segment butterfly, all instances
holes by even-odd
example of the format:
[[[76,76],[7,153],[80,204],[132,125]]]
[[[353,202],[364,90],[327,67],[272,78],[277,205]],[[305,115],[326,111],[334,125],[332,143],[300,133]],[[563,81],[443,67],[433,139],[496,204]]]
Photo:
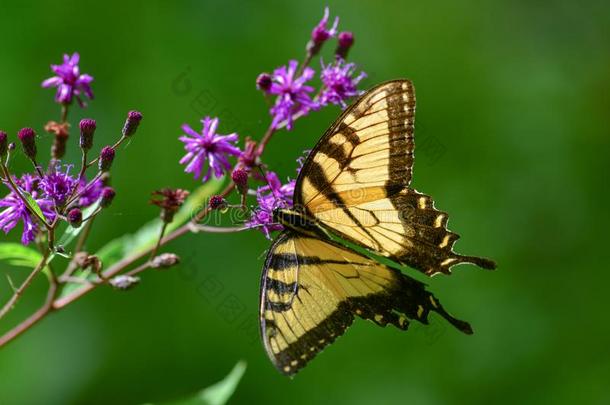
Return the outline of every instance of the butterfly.
[[[357,317],[371,321],[381,326],[392,325],[405,331],[413,319],[427,325],[429,312],[436,312],[459,330],[467,334],[473,333],[470,325],[451,316],[421,282],[409,277],[396,268],[382,264],[372,256],[383,256],[400,266],[408,266],[430,276],[441,273],[449,274],[452,266],[463,263],[471,263],[485,269],[495,269],[494,261],[478,257],[458,255],[452,249],[459,236],[447,229],[448,213],[437,210],[431,198],[410,188],[414,155],[414,128],[415,92],[410,80],[395,80],[378,85],[364,94],[343,112],[308,155],[296,180],[292,209],[276,209],[273,217],[286,228],[275,240],[266,257],[261,280],[260,307],[260,328],[265,350],[276,368],[285,375],[292,376],[343,333]],[[361,252],[349,247],[349,243],[365,249]]]

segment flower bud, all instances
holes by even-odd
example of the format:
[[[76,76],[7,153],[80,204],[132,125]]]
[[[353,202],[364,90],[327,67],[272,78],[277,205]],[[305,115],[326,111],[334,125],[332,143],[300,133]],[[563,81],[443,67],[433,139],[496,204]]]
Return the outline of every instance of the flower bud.
[[[110,187],[104,187],[101,192],[100,203],[101,208],[106,208],[111,205],[112,202],[116,194],[114,189]]]
[[[93,143],[93,138],[96,128],[96,121],[92,119],[84,119],[79,122],[80,132],[80,147],[85,151],[91,150]]]
[[[16,144],[12,142],[8,145],[8,151],[11,152],[15,150],[16,148]]]
[[[312,33],[311,38],[314,43],[319,44],[324,42],[329,39],[329,35],[325,28],[325,27],[316,26],[312,31]]]
[[[246,170],[237,168],[232,172],[231,177],[237,188],[240,193],[243,194],[247,193],[248,185],[248,173]]]
[[[354,42],[354,37],[353,33],[349,32],[341,32],[338,36],[338,45],[335,52],[336,57],[346,60],[348,52],[352,46]]]
[[[170,253],[164,253],[157,256],[153,259],[151,264],[151,268],[166,268],[174,266],[180,262],[180,258],[176,254]]]
[[[115,150],[110,146],[105,146],[101,151],[99,159],[99,170],[103,172],[109,171],[113,162],[115,155]]]
[[[245,146],[244,151],[240,154],[239,158],[239,166],[248,168],[252,168],[256,165],[258,160],[258,156],[257,143],[249,138],[247,138],[245,142]]]
[[[8,136],[6,132],[0,130],[0,159],[2,159],[3,160],[6,156],[8,152]]]
[[[83,217],[82,212],[79,208],[74,208],[69,211],[67,215],[67,219],[70,225],[74,228],[79,228],[82,224]]]
[[[122,131],[123,135],[127,137],[134,135],[138,128],[139,124],[143,117],[141,113],[137,111],[130,111],[127,118]]]
[[[209,201],[209,205],[210,209],[214,210],[217,209],[221,209],[225,208],[227,204],[225,199],[221,196],[219,195],[215,195],[211,197]]]
[[[114,277],[109,281],[110,285],[116,289],[121,290],[128,290],[136,286],[140,281],[141,278],[127,275],[120,275]]]
[[[256,82],[257,89],[258,89],[266,93],[270,90],[272,83],[272,78],[270,74],[266,73],[262,73],[257,77]]]
[[[33,160],[36,158],[37,151],[36,146],[36,135],[35,131],[31,128],[26,127],[19,130],[18,134],[18,138],[20,139],[25,155],[29,158]]]
[[[330,28],[326,27],[329,19],[329,10],[327,6],[324,12],[324,16],[312,31],[311,38],[306,47],[307,52],[309,57],[312,57],[318,54],[323,44],[331,37],[335,36],[338,23],[338,18],[339,17],[335,18],[333,26]]]

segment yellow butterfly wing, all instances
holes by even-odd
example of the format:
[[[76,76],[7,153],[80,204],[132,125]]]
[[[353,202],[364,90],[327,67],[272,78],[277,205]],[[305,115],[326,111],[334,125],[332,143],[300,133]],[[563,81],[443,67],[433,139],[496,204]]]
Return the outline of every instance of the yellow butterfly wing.
[[[426,325],[429,311],[436,311],[457,328],[468,334],[473,333],[469,324],[451,317],[440,305],[433,295],[425,290],[424,284],[390,268],[335,243],[295,233],[291,231],[285,231],[275,241],[267,256],[261,280],[260,313],[261,334],[267,354],[279,371],[286,375],[293,375],[346,330],[352,323],[355,316],[372,321],[381,326],[391,324],[405,331],[413,318]]]
[[[459,236],[446,229],[448,215],[435,209],[431,198],[410,188],[414,151],[413,130],[414,126],[415,96],[413,85],[409,80],[394,80],[374,87],[348,108],[329,129],[308,156],[297,179],[294,201],[296,209],[300,210],[343,238],[428,274],[449,273],[452,265],[467,262],[489,269],[496,267],[492,261],[477,257],[457,255],[451,248]]]

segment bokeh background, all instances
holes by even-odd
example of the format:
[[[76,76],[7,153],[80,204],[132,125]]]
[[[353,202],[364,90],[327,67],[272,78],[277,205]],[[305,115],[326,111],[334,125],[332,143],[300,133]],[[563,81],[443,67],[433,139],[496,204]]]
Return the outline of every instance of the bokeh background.
[[[181,255],[185,263],[173,271],[145,274],[141,286],[125,294],[103,288],[51,317],[0,352],[0,404],[133,404],[174,400],[220,379],[242,358],[249,367],[231,402],[292,403],[476,404],[491,403],[607,403],[610,373],[609,326],[605,297],[610,279],[607,264],[608,139],[610,98],[610,6],[605,1],[441,1],[329,2],[332,14],[341,16],[340,28],[355,32],[356,44],[349,57],[369,74],[365,87],[393,78],[409,77],[417,88],[415,188],[435,196],[438,207],[451,212],[451,229],[462,235],[457,251],[493,257],[500,266],[495,273],[460,266],[452,276],[427,280],[431,289],[454,315],[471,321],[476,334],[466,337],[434,317],[430,328],[414,327],[409,333],[375,327],[361,320],[291,381],[277,373],[265,355],[256,330],[259,282],[263,255],[269,243],[259,232],[221,235],[189,235],[166,248]],[[63,52],[81,52],[81,69],[93,75],[96,98],[86,110],[75,109],[70,116],[74,126],[83,116],[98,119],[97,146],[114,141],[128,109],[140,109],[146,118],[133,142],[118,154],[113,182],[119,194],[113,207],[99,220],[88,247],[92,251],[120,233],[131,232],[158,214],[147,202],[151,190],[167,186],[193,188],[197,185],[177,163],[183,152],[177,139],[182,122],[197,126],[202,114],[221,116],[221,132],[239,131],[243,136],[260,137],[269,122],[267,107],[253,84],[257,74],[303,56],[304,45],[327,2],[132,1],[54,1],[0,3],[0,126],[12,134],[25,125],[41,130],[46,120],[59,118],[52,90],[40,88],[40,82],[50,75],[49,64],[59,62]],[[340,110],[331,108],[298,122],[293,133],[279,133],[267,149],[266,162],[284,177],[294,175],[296,157],[315,143]],[[35,308],[44,293],[45,281],[41,278],[0,330]],[[222,309],[226,300],[237,300],[241,309],[235,318]],[[24,272],[1,263],[1,271],[18,280]],[[10,288],[0,273],[0,298],[7,299]],[[26,168],[24,156],[19,154],[16,167]],[[40,149],[44,150],[51,140],[43,134]],[[78,161],[75,145],[67,158]],[[0,239],[16,240],[16,232]]]

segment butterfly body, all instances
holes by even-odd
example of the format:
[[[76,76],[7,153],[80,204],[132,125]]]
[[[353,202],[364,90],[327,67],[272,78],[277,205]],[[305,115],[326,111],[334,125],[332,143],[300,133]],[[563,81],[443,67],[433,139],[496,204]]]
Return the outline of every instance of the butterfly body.
[[[280,209],[274,211],[274,218],[286,228],[275,240],[267,256],[261,280],[260,313],[261,334],[266,351],[277,369],[284,374],[292,376],[347,329],[357,317],[371,321],[381,326],[392,325],[404,331],[413,319],[427,325],[429,312],[436,312],[459,330],[468,334],[472,333],[471,325],[450,316],[422,283],[371,258],[330,239],[331,234],[360,246],[374,254],[385,256],[396,263],[409,266],[427,275],[449,274],[452,265],[470,263],[489,269],[495,268],[495,263],[487,259],[456,254],[452,249],[458,235],[447,230],[447,213],[436,210],[431,198],[410,188],[414,147],[413,132],[415,101],[413,86],[409,80],[396,80],[377,85],[344,111],[309,154],[297,178],[292,210]]]
[[[293,231],[307,235],[323,237],[324,238],[328,237],[327,232],[313,219],[296,209],[275,209],[273,213],[274,221]]]

